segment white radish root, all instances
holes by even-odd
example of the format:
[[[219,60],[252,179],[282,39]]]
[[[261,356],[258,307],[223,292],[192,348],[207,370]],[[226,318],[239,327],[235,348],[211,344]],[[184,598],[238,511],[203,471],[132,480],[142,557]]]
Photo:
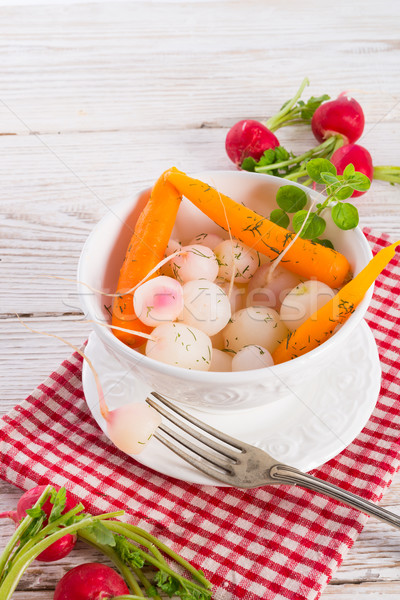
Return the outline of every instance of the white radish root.
[[[203,280],[195,280],[187,282],[183,286],[183,311],[180,320],[186,324],[197,328],[205,333],[209,336],[213,336],[223,329],[228,322],[231,316],[231,305],[228,297],[224,291],[217,285],[211,281]]]
[[[107,432],[111,440],[119,449],[128,454],[136,455],[144,450],[156,430],[161,423],[161,418],[158,412],[145,403],[131,403],[111,411],[110,410],[107,422]]]
[[[236,240],[225,240],[215,248],[215,254],[218,260],[219,265],[218,276],[223,278],[228,281],[232,281],[236,283],[248,283],[255,272],[259,265],[257,252],[248,247]]]
[[[219,350],[220,349],[213,348],[212,353],[212,358],[210,367],[210,371],[219,372],[230,372],[232,369],[232,357],[230,353]]]
[[[290,331],[294,331],[320,308],[334,297],[335,293],[328,285],[316,280],[310,280],[299,284],[287,294],[282,303],[280,314],[282,320],[286,325]]]
[[[210,248],[198,244],[183,246],[178,256],[174,257],[171,267],[175,277],[179,282],[183,283],[195,279],[206,279],[210,281],[214,281],[218,274],[218,262],[214,253]]]
[[[258,345],[266,349],[272,354],[281,341],[285,338],[288,333],[287,327],[281,320],[278,313],[274,309],[263,307],[248,307],[239,311],[232,316],[231,320],[222,332],[224,337],[224,348],[237,352],[246,345]]]
[[[164,363],[171,365],[194,370],[208,371],[210,366],[212,355],[212,347],[210,337],[195,327],[190,327],[182,323],[166,323],[160,325],[153,330],[152,335],[155,340],[149,340],[146,345],[146,356]]]
[[[34,333],[54,338],[69,346],[80,355],[87,363],[92,372],[95,382],[101,414],[107,423],[107,432],[111,440],[119,449],[130,454],[137,454],[143,450],[151,438],[161,421],[159,414],[151,407],[144,403],[132,403],[120,408],[110,411],[106,403],[103,391],[98,374],[92,362],[89,358],[81,349],[58,335],[43,331],[34,329],[28,325],[16,314],[19,321],[25,328]]]
[[[155,327],[163,322],[169,322],[177,319],[183,309],[183,289],[179,282],[170,277],[164,276],[159,276],[144,283],[135,290],[133,297],[133,305],[136,316],[145,324],[151,327]]]

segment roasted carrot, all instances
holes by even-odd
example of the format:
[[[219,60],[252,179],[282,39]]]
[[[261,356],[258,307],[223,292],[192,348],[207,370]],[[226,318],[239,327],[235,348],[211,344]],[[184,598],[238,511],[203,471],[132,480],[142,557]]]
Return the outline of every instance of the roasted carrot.
[[[229,228],[233,236],[257,251],[273,259],[277,258],[295,236],[295,234],[277,225],[246,207],[219,192],[205,183],[192,178],[181,172],[171,172],[168,176],[168,180],[185,196],[206,215],[225,230]],[[307,278],[315,278],[334,288],[341,286],[349,273],[350,267],[346,257],[337,251],[308,240],[297,238],[286,254],[282,262],[286,269]]]
[[[378,276],[394,256],[396,247],[400,245],[399,241],[380,250],[362,271],[341,289],[336,295],[286,338],[280,344],[273,354],[274,363],[278,364],[293,359],[306,353],[315,348],[331,337],[336,326],[345,322],[359,305],[365,294]]]
[[[112,319],[112,325],[135,331],[149,333],[151,328],[143,324],[135,314],[133,306],[133,293],[124,293],[133,287],[143,279],[163,258],[175,221],[182,195],[167,181],[167,176],[173,172],[178,172],[174,167],[161,175],[154,186],[150,197],[137,222],[121,268],[118,283],[117,291],[121,296],[116,297],[113,304]],[[114,330],[114,334],[122,341],[131,347],[135,347],[143,343],[144,339],[130,333]]]

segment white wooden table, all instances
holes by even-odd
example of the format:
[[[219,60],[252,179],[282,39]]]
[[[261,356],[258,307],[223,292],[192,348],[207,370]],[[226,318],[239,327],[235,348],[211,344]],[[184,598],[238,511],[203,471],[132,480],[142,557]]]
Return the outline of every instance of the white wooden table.
[[[228,128],[242,117],[265,118],[272,114],[293,94],[305,75],[312,83],[305,95],[327,93],[334,96],[346,89],[365,107],[366,125],[362,143],[370,149],[375,164],[400,164],[400,11],[397,0],[312,1],[280,0],[172,0],[101,2],[54,0],[0,0],[0,127],[1,261],[0,265],[1,335],[0,413],[4,413],[23,398],[70,352],[68,348],[52,339],[29,334],[12,316],[18,311],[29,324],[60,335],[80,345],[90,329],[79,321],[79,308],[73,283],[42,278],[43,274],[74,278],[79,254],[89,231],[110,206],[152,183],[165,168],[174,165],[186,171],[233,168],[224,154],[224,140]],[[322,597],[341,600],[353,598],[398,598],[400,594],[400,534],[371,519]],[[375,181],[371,191],[358,201],[362,224],[400,236],[400,188]],[[33,566],[14,597],[25,600],[50,600],[56,582],[66,569],[82,558],[82,554],[52,566]],[[295,151],[311,146],[314,138],[304,129],[284,130],[279,134],[282,143]],[[18,492],[9,485],[1,484],[0,510],[16,505]],[[381,504],[400,510],[400,481],[399,477]],[[0,525],[1,547],[13,527]],[[89,550],[82,550],[86,559],[93,555]]]

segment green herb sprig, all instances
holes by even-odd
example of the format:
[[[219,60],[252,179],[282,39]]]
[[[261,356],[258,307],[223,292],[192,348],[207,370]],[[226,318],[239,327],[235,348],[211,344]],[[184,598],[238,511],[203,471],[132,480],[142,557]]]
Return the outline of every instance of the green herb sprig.
[[[111,559],[130,588],[131,594],[122,596],[121,600],[149,599],[161,600],[158,591],[179,597],[183,600],[211,600],[211,584],[203,573],[155,537],[138,527],[118,521],[116,517],[123,515],[125,511],[117,511],[94,516],[83,511],[84,507],[81,503],[63,515],[66,499],[66,492],[64,488],[57,490],[48,485],[42,495],[17,528],[0,557],[0,600],[9,600],[27,568],[36,557],[53,543],[68,533],[77,534],[79,538],[98,549]],[[42,508],[47,499],[54,505],[46,525],[46,515]],[[146,574],[141,570],[146,566]],[[148,572],[152,578],[150,582]]]
[[[326,199],[317,205],[310,213],[305,209],[308,198],[304,190],[292,185],[286,185],[279,188],[275,199],[279,208],[272,211],[269,220],[283,227],[287,228],[290,222],[289,214],[292,214],[292,226],[295,233],[300,232],[300,238],[308,239],[326,246],[333,247],[332,243],[328,240],[320,238],[326,227],[326,221],[321,214],[325,209],[330,208],[332,219],[338,228],[345,230],[353,229],[358,225],[359,217],[357,208],[349,202],[344,202],[356,191],[365,191],[369,189],[371,182],[363,173],[357,172],[352,164],[348,165],[342,175],[338,175],[336,168],[327,158],[310,159],[306,165],[306,171],[311,181],[325,186]]]
[[[273,132],[282,127],[300,123],[310,123],[315,110],[324,102],[331,98],[325,94],[321,96],[317,97],[312,96],[305,102],[300,98],[304,90],[309,84],[308,78],[304,78],[299,88],[294,97],[284,103],[281,107],[277,114],[273,116],[265,122],[266,127]]]

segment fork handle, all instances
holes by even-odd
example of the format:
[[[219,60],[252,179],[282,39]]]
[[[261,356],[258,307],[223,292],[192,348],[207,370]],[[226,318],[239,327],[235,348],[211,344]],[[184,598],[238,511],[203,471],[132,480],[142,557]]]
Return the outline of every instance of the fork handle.
[[[278,483],[296,485],[326,495],[362,512],[374,517],[388,524],[400,529],[400,516],[376,505],[369,501],[364,499],[357,495],[342,489],[334,484],[330,483],[286,465],[280,464],[276,464],[270,470],[270,476]]]

